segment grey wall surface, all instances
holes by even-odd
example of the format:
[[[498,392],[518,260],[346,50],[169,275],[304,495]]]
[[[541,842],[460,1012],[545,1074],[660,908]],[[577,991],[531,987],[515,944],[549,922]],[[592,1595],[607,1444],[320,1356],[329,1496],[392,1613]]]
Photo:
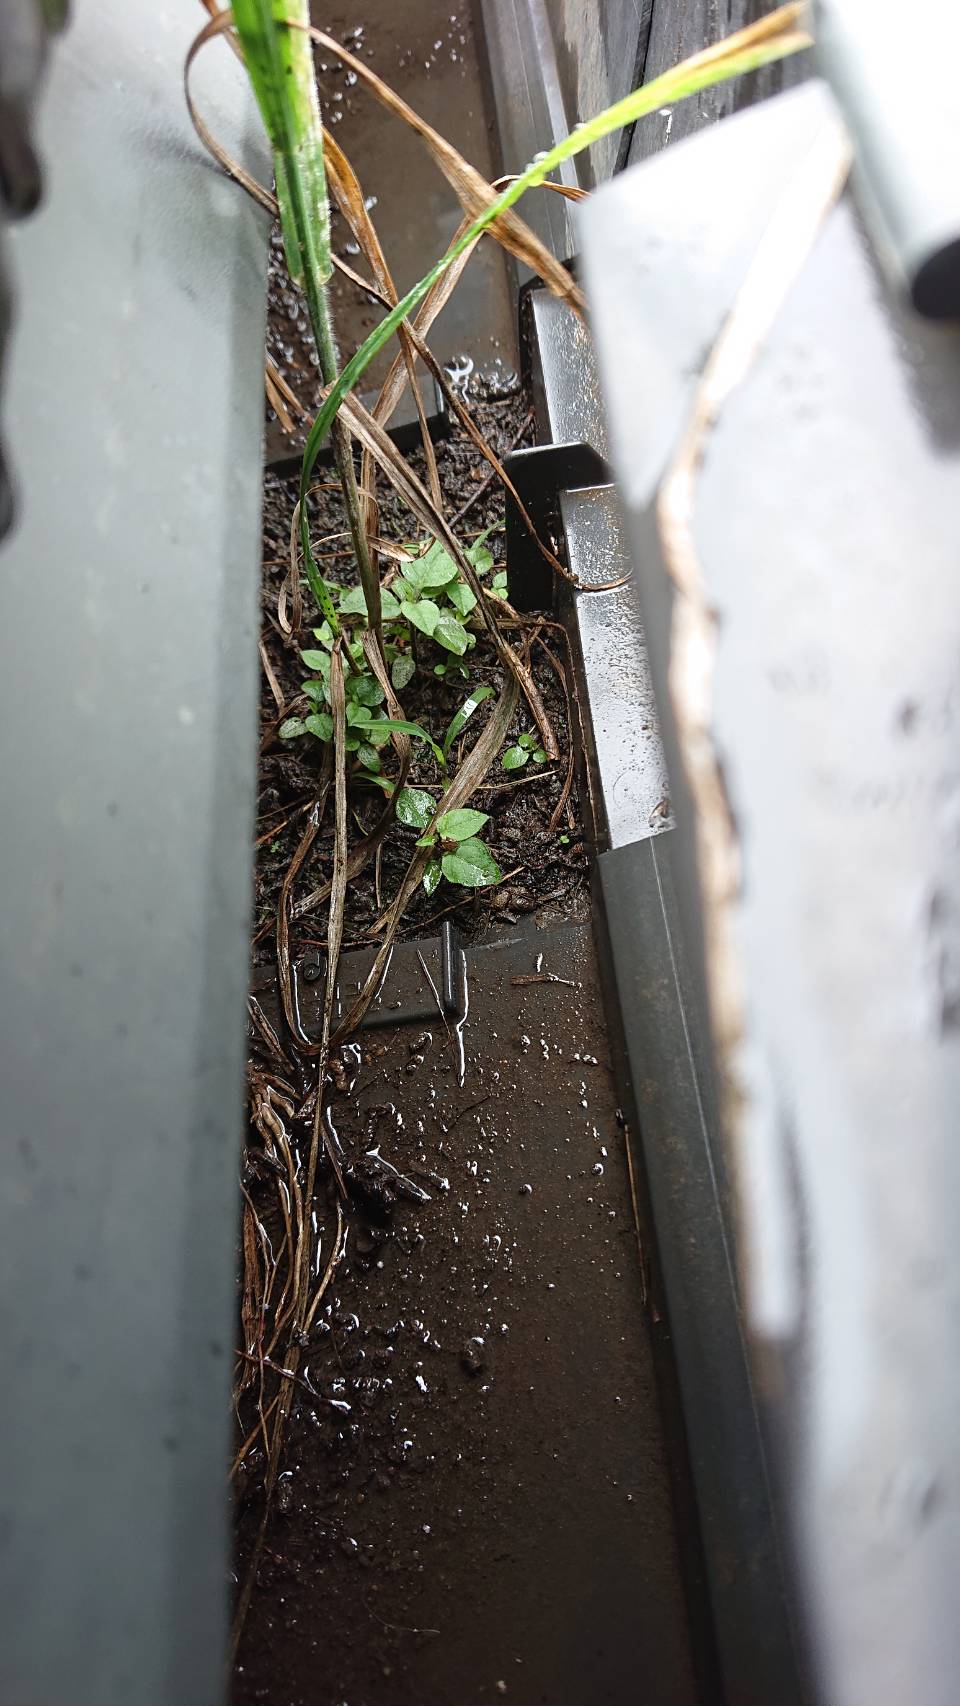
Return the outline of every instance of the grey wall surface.
[[[0,931],[0,1332],[4,1390],[0,1416],[0,1700],[14,1706],[211,1706],[221,1693],[228,1564],[225,1481],[234,1300],[235,1176],[239,1148],[254,780],[265,230],[240,191],[220,177],[195,140],[182,102],[182,59],[204,15],[190,0],[158,7],[106,0],[82,5],[54,53],[38,136],[45,163],[46,204],[9,239],[19,303],[3,412],[19,484],[19,525],[0,553],[0,788],[2,792]],[[206,117],[225,142],[249,158],[252,115],[238,66],[217,42],[197,80]]]

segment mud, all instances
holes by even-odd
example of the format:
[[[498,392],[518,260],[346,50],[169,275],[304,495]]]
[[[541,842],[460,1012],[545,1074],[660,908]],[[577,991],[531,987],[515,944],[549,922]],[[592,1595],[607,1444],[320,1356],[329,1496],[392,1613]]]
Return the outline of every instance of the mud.
[[[233,1706],[449,1706],[506,1695],[524,1706],[646,1699],[663,1706],[695,1700],[671,1498],[615,1087],[609,1068],[589,926],[527,928],[470,950],[462,1075],[456,1038],[441,1024],[362,1033],[331,1113],[350,1164],[382,1184],[399,1174],[430,1200],[396,1189],[353,1196],[346,1257],[304,1355],[303,1371],[317,1397],[298,1387],[279,1496],[235,1678]],[[251,1460],[241,1501],[239,1575],[259,1518],[262,1457]],[[529,982],[539,970],[569,982]]]

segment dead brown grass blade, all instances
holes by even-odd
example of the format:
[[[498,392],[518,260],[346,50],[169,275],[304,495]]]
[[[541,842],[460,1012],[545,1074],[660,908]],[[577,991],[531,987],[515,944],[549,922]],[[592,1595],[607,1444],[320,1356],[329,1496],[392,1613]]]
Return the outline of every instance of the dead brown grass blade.
[[[341,1197],[346,1200],[346,1187],[337,1155],[323,1120],[324,1087],[343,934],[346,890],[347,836],[346,710],[343,664],[340,646],[335,644],[331,657],[330,680],[330,708],[333,725],[334,796],[335,800],[333,865],[327,931],[327,961],[319,1049],[317,1092],[311,1146],[308,1162],[305,1201],[309,1209],[313,1202],[321,1129],[324,1143]],[[302,1321],[306,1312],[305,1274],[301,1274],[296,1290],[298,1318]]]
[[[340,58],[392,113],[399,117],[421,137],[435,162],[446,177],[471,221],[487,209],[497,195],[491,184],[444,138],[372,71],[371,67],[323,31],[310,26],[309,33],[313,40]],[[497,217],[489,229],[509,252],[539,275],[550,290],[582,316],[585,307],[582,295],[569,273],[550,253],[519,216],[509,210]]]
[[[190,73],[197,54],[206,43],[230,31],[232,24],[232,12],[214,12],[214,8],[207,4],[207,10],[214,14],[210,22],[202,28],[191,44],[186,56],[184,68],[184,96],[189,116],[201,141],[228,176],[233,179],[273,218],[278,217],[278,207],[275,197],[237,162],[230,155],[218,142],[201,117],[194,101],[190,85]],[[237,52],[240,46],[229,36]]]
[[[320,1045],[312,1043],[303,1030],[293,986],[290,944],[291,897],[296,879],[312,848],[320,827],[330,783],[328,775],[323,781],[320,792],[309,812],[305,829],[284,876],[278,899],[276,919],[276,951],[279,987],[287,1026],[299,1049],[308,1056],[320,1052]]]
[[[295,426],[287,410],[282,388],[280,383],[281,377],[269,355],[265,364],[265,388],[268,403],[275,413],[285,433],[292,434]]]
[[[324,149],[329,184],[337,203],[370,267],[378,293],[389,309],[399,298],[374,225],[369,215],[360,183],[348,158],[330,133],[324,131]],[[442,506],[441,488],[434,450],[416,377],[414,351],[409,332],[405,323],[398,329],[402,357],[418,416],[427,466],[429,490],[438,508]],[[373,458],[365,451],[361,475],[361,486],[373,487]],[[372,513],[371,535],[376,532],[376,506],[365,500]]]

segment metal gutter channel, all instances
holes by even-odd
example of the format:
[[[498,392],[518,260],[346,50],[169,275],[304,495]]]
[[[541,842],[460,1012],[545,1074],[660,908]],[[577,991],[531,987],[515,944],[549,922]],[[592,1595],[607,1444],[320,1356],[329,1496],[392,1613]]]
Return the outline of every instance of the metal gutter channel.
[[[651,1218],[650,1237],[669,1316],[669,1334],[697,1503],[706,1579],[724,1690],[738,1706],[791,1706],[805,1698],[785,1584],[761,1428],[748,1369],[734,1267],[728,1245],[729,1195],[718,1139],[700,969],[687,950],[676,892],[682,888],[669,787],[633,563],[614,486],[601,484],[559,494],[569,567],[586,584],[627,577],[627,585],[607,592],[562,591],[559,598],[572,636],[584,735],[584,783],[597,847],[597,891],[607,947],[604,970],[608,1011],[619,1043],[628,1114],[639,1140]],[[583,445],[603,459],[608,451],[605,410],[588,330],[544,290],[531,289],[525,307],[527,347],[541,439],[556,445]],[[519,160],[547,144],[545,82],[556,74],[556,53],[542,54],[532,67],[524,48],[533,38],[533,8],[518,0],[487,0],[482,9],[505,146]],[[562,258],[573,252],[566,218],[550,222],[531,197],[525,214]]]
[[[622,1035],[622,1057],[652,1213],[651,1233],[666,1301],[721,1673],[729,1698],[748,1706],[799,1701],[801,1696],[760,1428],[748,1372],[735,1277],[727,1240],[728,1192],[719,1147],[700,977],[685,948],[676,895],[678,877],[667,774],[635,580],[612,591],[562,593],[575,653],[587,755],[585,780],[597,848],[597,886],[608,945],[606,981],[610,1014]],[[561,442],[585,442],[604,454],[608,444],[591,344],[584,325],[543,291],[531,295],[536,394],[543,399],[542,431]],[[587,583],[633,575],[615,487],[605,486],[561,494],[568,564]]]

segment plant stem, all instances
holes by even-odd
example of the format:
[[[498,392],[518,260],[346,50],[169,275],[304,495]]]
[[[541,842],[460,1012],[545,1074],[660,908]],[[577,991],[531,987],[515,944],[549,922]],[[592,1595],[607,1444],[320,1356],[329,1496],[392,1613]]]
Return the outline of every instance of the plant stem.
[[[310,38],[308,0],[234,0],[232,9],[245,60],[273,150],[275,177],[287,262],[293,280],[303,284],[325,385],[332,386],[338,378],[338,358],[327,292],[332,265],[322,126]],[[331,437],[370,626],[383,653],[380,583],[370,558],[348,431],[337,422]],[[306,489],[301,490],[301,533],[307,577],[316,601],[335,635],[340,633],[339,620],[310,548]],[[347,666],[356,667],[346,647]]]
[[[379,576],[372,564],[362,514],[349,433],[337,417],[331,428],[331,441],[342,490],[354,552],[366,603],[369,627],[376,637],[378,648],[383,656],[381,593]],[[326,285],[313,288],[306,282],[308,306],[319,356],[322,378],[326,385],[334,384],[338,376],[339,360]]]

